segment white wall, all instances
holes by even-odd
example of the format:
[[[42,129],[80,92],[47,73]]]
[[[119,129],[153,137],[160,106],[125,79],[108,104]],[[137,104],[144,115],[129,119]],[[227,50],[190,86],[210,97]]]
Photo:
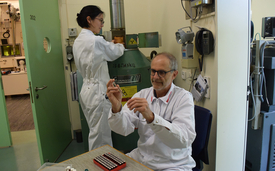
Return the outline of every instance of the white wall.
[[[259,33],[261,36],[262,26],[262,18],[265,17],[275,17],[275,13],[274,9],[275,1],[273,0],[252,0],[251,6],[252,14],[252,20],[254,24],[254,34]],[[257,38],[258,39],[259,39],[258,35]]]

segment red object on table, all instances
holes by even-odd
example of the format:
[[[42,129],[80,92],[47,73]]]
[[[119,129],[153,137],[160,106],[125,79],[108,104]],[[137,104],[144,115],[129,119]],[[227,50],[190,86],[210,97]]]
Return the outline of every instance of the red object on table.
[[[105,153],[105,154],[97,156],[97,157],[93,159],[94,163],[101,168],[106,171],[117,171],[125,167],[126,167],[126,162],[118,157],[114,155],[111,153]]]

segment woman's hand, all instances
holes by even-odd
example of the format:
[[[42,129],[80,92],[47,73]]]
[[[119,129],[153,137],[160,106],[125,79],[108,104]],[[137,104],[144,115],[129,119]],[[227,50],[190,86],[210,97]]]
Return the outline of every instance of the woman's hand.
[[[114,86],[113,84],[115,80],[114,79],[110,79],[108,83],[107,84],[107,93],[106,93],[110,102],[111,102],[112,106],[112,112],[115,113],[119,112],[121,109],[122,103],[121,105],[122,96],[121,92],[119,91],[121,91],[119,85]]]

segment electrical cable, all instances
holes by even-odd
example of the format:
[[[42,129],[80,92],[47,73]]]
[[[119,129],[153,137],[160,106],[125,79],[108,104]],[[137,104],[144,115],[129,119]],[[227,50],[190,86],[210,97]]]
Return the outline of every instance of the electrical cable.
[[[265,90],[264,88],[265,92],[265,96],[266,102],[269,108],[269,105],[270,107],[269,101],[267,97],[267,93],[266,80],[264,72],[263,74],[264,82],[264,86]]]
[[[265,43],[263,43],[260,47],[260,56],[259,54],[260,58],[260,61],[259,59],[260,63],[260,67],[258,68],[259,70],[259,78],[260,76],[259,84],[260,82],[259,86],[259,90],[257,91],[259,91],[259,95],[262,95],[262,86],[263,82],[262,71],[263,63],[263,59],[264,53],[263,55],[264,51],[263,53],[263,48],[262,48]],[[261,101],[262,103],[263,101],[263,97],[260,97]]]
[[[197,68],[196,68],[192,78],[191,84],[190,82],[189,93],[191,90],[191,88],[195,79],[194,78],[196,74]]]
[[[10,36],[10,32],[9,34],[10,31],[8,29],[7,31],[3,33],[3,37],[5,38],[9,38]]]
[[[269,44],[265,41],[260,47],[260,69],[259,67],[260,73],[260,80],[259,91],[258,89],[260,97],[260,98],[263,103],[264,101],[264,99],[262,95],[263,82],[264,72],[264,51],[266,44]]]
[[[255,69],[252,73],[250,77],[250,81],[251,87],[250,85],[251,90],[251,94],[253,103],[253,107],[254,115],[251,119],[247,120],[250,121],[254,120],[254,119],[256,115],[256,106],[254,96],[260,97],[261,101],[264,102],[263,94],[262,91],[264,87],[265,95],[265,99],[268,106],[270,106],[269,101],[267,97],[267,93],[266,80],[264,72],[264,50],[267,45],[269,45],[269,44],[266,40],[260,47],[260,53],[259,51],[260,59],[260,67],[254,67],[260,70],[260,75],[261,77],[259,83],[260,83],[259,88],[259,94],[255,95],[254,95],[253,91],[253,87],[252,80],[253,75],[255,75]],[[258,33],[255,36],[256,39],[256,36]]]
[[[198,59],[199,61],[199,65],[201,73],[202,71],[203,63],[203,59],[204,55],[201,55],[201,59],[202,60]]]
[[[261,40],[261,38],[260,33],[256,33],[254,37],[254,40],[256,40],[256,36],[259,35],[259,40]]]
[[[200,20],[203,10],[202,6],[199,6],[200,10],[199,11],[199,18],[192,21],[195,23],[196,23]],[[197,17],[197,14],[196,15]]]
[[[251,87],[250,85],[251,93],[251,95],[253,103],[254,116],[250,119],[248,119],[249,122],[254,120],[256,115],[255,112],[256,114],[256,106],[254,96],[253,89],[252,76],[254,75],[254,71],[253,71],[250,76],[250,83]]]
[[[196,7],[196,14],[195,18],[191,18],[193,17],[191,16],[190,15],[186,10],[184,7],[183,2],[185,0],[181,0],[181,3],[182,7],[188,16],[193,20],[195,20],[197,17],[197,13],[198,9]]]

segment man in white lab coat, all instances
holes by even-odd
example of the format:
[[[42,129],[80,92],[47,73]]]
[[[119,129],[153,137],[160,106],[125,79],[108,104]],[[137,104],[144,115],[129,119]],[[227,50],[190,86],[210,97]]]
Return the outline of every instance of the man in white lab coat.
[[[168,53],[159,53],[152,59],[150,72],[152,87],[141,90],[137,93],[122,107],[121,102],[122,96],[119,90],[119,85],[113,86],[114,79],[111,79],[107,84],[107,94],[112,105],[108,119],[111,129],[115,132],[125,136],[133,132],[135,128],[138,128],[138,132],[140,137],[138,141],[138,147],[129,153],[127,155],[152,169],[169,171],[173,170],[182,171],[191,171],[195,164],[195,162],[191,156],[192,152],[192,148],[191,146],[195,138],[194,105],[192,95],[191,93],[173,84],[173,81],[176,77],[178,73],[177,68],[177,62],[175,57]]]

